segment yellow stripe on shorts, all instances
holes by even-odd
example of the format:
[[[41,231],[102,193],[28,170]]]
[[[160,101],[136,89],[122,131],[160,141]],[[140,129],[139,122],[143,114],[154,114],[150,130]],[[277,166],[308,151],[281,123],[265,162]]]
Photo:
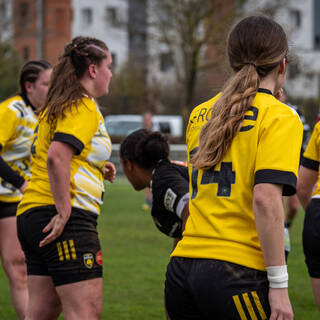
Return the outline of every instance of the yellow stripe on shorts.
[[[242,320],[248,320],[243,309],[238,295],[234,295],[236,296],[233,296],[233,300],[234,302],[241,319]]]
[[[267,318],[267,317],[264,311],[263,306],[262,306],[258,295],[256,291],[254,291],[250,293],[252,294],[252,295],[258,310],[260,315],[262,319],[262,320],[266,320]]]
[[[69,240],[69,244],[70,246],[72,259],[75,260],[77,258],[76,254],[75,245],[74,247],[74,242],[73,240]]]
[[[65,254],[66,260],[70,260],[69,248],[68,247],[67,241],[63,241],[64,252]]]
[[[251,320],[258,320],[257,318],[254,310],[248,295],[248,293],[243,293],[245,294],[242,294],[244,301],[246,305],[246,306],[251,318]]]
[[[62,249],[61,244],[60,242],[57,242],[57,248],[60,262],[61,261],[62,261],[64,260],[63,253]]]

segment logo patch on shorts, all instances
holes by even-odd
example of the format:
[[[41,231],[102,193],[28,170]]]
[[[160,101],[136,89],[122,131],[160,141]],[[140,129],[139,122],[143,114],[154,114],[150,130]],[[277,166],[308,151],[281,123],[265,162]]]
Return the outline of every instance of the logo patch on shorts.
[[[100,249],[96,255],[96,260],[97,264],[101,266],[103,265],[102,252]]]
[[[84,265],[89,269],[91,269],[93,267],[94,261],[94,257],[92,253],[87,253],[83,255],[83,257]]]
[[[171,188],[168,188],[165,194],[164,199],[164,205],[167,210],[172,212],[174,211],[173,207],[177,196]]]

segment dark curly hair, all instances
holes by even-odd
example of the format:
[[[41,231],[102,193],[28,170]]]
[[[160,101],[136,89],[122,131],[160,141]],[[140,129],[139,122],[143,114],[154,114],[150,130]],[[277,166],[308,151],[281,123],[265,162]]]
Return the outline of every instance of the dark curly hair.
[[[120,157],[123,161],[128,160],[137,163],[141,168],[148,169],[154,168],[160,160],[168,159],[169,155],[169,147],[167,139],[162,133],[155,131],[156,132],[149,131],[145,129],[140,129],[133,132],[126,137],[122,142],[120,148]]]

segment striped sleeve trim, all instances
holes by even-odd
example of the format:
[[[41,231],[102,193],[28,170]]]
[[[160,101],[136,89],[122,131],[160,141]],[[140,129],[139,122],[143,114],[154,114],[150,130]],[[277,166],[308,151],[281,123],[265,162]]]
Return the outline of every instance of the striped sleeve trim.
[[[256,172],[255,176],[255,180],[254,184],[267,183],[283,185],[283,196],[290,196],[295,194],[296,192],[296,188],[297,178],[295,174],[291,172],[278,170],[267,169],[263,169]]]
[[[59,132],[57,132],[54,134],[53,141],[58,141],[69,144],[69,145],[73,146],[76,150],[75,156],[76,155],[80,155],[84,147],[84,144],[78,139],[74,136],[73,135]]]
[[[305,157],[303,157],[302,160],[301,165],[309,169],[316,171],[318,171],[319,167],[319,162],[315,160],[310,159]]]

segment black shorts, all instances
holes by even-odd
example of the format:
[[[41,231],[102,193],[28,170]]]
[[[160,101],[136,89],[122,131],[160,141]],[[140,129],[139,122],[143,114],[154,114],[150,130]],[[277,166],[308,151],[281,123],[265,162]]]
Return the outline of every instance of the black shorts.
[[[6,218],[8,217],[12,217],[16,216],[17,207],[19,203],[20,202],[1,202],[0,200],[0,219]]]
[[[310,277],[316,278],[320,278],[320,199],[312,199],[308,206],[306,210],[304,222],[303,235],[303,247],[305,256],[305,260],[308,270]]]
[[[166,308],[171,320],[210,320],[215,319],[219,320],[264,319],[269,319],[270,315],[270,307],[268,299],[269,284],[267,278],[267,273],[235,264],[219,260],[207,259],[197,259],[172,257],[167,268],[165,287],[165,294]]]
[[[41,248],[39,246],[40,241],[49,233],[42,233],[43,229],[57,213],[54,206],[46,206],[31,209],[17,217],[18,236],[22,247],[26,257],[27,269],[28,275],[38,275],[51,276],[56,287],[57,286],[102,277],[102,256],[100,244],[96,228],[96,215],[77,208],[72,208],[71,215],[67,223],[61,236],[51,243]]]

